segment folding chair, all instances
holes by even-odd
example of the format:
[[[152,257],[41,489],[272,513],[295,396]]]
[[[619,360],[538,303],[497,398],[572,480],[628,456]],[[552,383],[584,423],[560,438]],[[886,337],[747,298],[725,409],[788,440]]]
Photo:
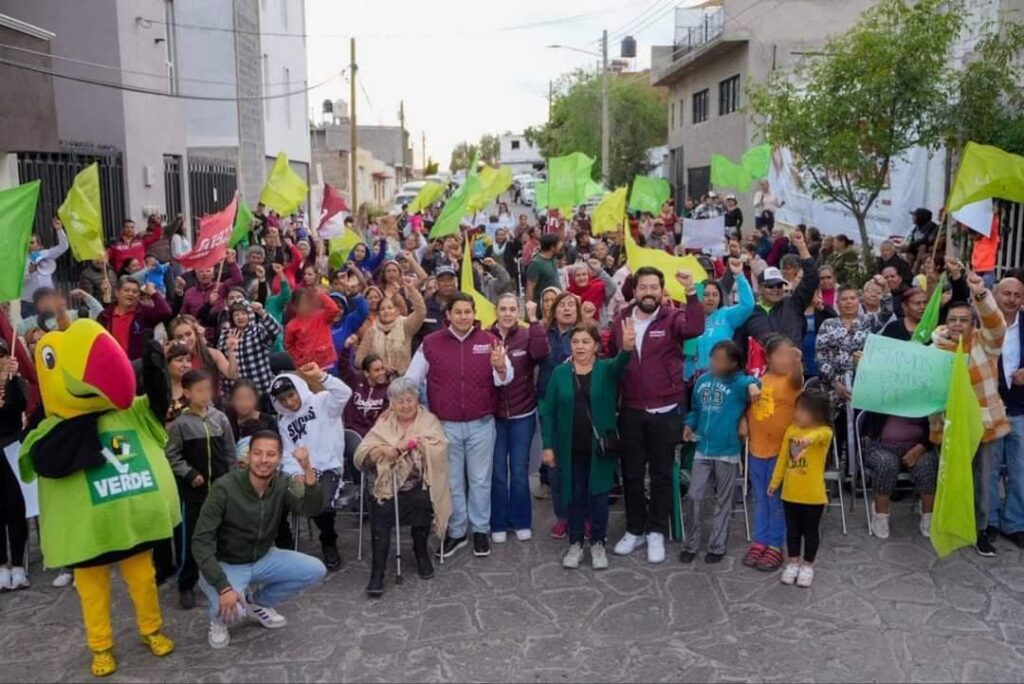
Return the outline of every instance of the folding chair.
[[[357,559],[362,561],[364,529],[363,521],[365,509],[364,505],[366,486],[366,478],[361,473],[360,480],[358,522],[358,538]],[[345,464],[354,463],[354,454],[362,441],[362,436],[357,432],[351,429],[344,429],[345,445],[343,460],[343,474]],[[337,508],[335,504],[344,489],[344,475],[334,498],[325,506],[325,510],[332,510],[341,515],[352,515],[353,513]],[[298,550],[300,515],[292,514],[291,519],[293,531],[294,550]],[[313,537],[312,520],[307,517],[307,525],[310,537]]]
[[[749,466],[749,437],[744,441],[744,452],[739,463],[739,471],[736,486],[740,492],[742,500],[742,508],[737,508],[734,502],[733,515],[742,512],[744,519],[747,542],[751,542],[750,518],[749,513],[748,502],[749,484],[748,480]]]
[[[856,418],[855,424],[857,459],[857,464],[860,474],[861,494],[864,500],[864,504],[867,528],[869,536],[873,536],[873,532],[871,526],[871,509],[868,500],[868,490],[866,478],[866,469],[864,463],[862,441],[863,426],[867,412],[862,411]],[[909,473],[901,469],[897,476],[897,482],[909,482],[911,478]]]

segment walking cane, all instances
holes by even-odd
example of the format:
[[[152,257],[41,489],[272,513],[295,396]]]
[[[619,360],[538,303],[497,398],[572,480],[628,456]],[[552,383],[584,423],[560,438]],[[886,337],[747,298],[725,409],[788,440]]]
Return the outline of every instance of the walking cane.
[[[396,558],[396,574],[395,583],[397,585],[402,583],[401,547],[400,538],[400,520],[399,511],[397,474],[394,470],[392,473],[393,487],[393,497],[395,513]]]

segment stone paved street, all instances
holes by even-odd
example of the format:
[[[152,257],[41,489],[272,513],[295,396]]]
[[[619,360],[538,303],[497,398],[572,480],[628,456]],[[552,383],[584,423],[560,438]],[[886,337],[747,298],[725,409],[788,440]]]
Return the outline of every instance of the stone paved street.
[[[777,579],[740,566],[743,518],[735,516],[730,554],[719,566],[681,566],[675,557],[679,546],[671,543],[669,560],[659,567],[648,566],[641,552],[628,559],[613,558],[608,572],[564,571],[559,562],[563,545],[545,536],[551,515],[542,514],[536,528],[545,531],[529,543],[509,542],[486,559],[474,559],[466,548],[429,582],[420,581],[407,563],[405,583],[396,589],[389,577],[385,598],[369,602],[363,595],[369,563],[352,560],[325,584],[282,610],[291,624],[272,634],[251,623],[234,629],[231,647],[218,653],[208,649],[204,611],[181,612],[171,587],[162,590],[168,632],[179,641],[176,654],[156,661],[136,639],[129,600],[119,581],[115,581],[115,624],[121,668],[115,681],[880,681],[1024,681],[1024,571],[1021,554],[1006,541],[999,542],[1000,557],[988,561],[967,550],[939,562],[918,532],[906,502],[897,504],[893,537],[884,544],[866,536],[862,517],[851,518],[850,534],[843,538],[835,509],[827,514],[816,579],[811,591],[782,586]],[[33,566],[33,589],[0,596],[0,681],[82,681],[89,667],[74,589],[51,589],[52,572],[43,573]],[[355,557],[355,519],[340,520],[344,553]],[[613,539],[623,530],[621,507],[612,512]],[[412,550],[403,539],[408,564]]]

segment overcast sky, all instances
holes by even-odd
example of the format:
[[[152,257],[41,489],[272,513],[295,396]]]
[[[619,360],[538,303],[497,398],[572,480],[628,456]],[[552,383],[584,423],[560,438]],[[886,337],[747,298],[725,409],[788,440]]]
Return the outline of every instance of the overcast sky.
[[[308,81],[315,84],[343,70],[349,62],[349,34],[356,36],[358,65],[357,112],[359,124],[398,124],[399,101],[405,99],[406,124],[412,136],[416,166],[421,165],[421,133],[426,132],[427,154],[447,169],[452,147],[462,140],[476,141],[484,133],[518,132],[547,118],[548,81],[579,67],[595,68],[597,58],[567,50],[545,48],[556,42],[598,52],[601,29],[609,29],[609,59],[618,58],[622,29],[638,38],[636,69],[649,67],[651,46],[672,43],[674,6],[696,4],[695,0],[439,0],[424,2],[389,0],[307,0]],[[349,82],[338,78],[310,93],[309,101],[319,121],[323,99],[349,99]]]

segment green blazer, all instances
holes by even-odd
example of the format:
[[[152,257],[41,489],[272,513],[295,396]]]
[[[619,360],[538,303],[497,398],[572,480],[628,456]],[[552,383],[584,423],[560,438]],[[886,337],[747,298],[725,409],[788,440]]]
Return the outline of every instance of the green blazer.
[[[571,359],[554,369],[539,408],[542,428],[543,449],[553,449],[556,455],[556,463],[560,470],[564,501],[571,502],[572,484],[572,439],[576,389]],[[631,358],[631,352],[620,352],[614,359],[597,359],[592,371],[591,384],[591,414],[595,423],[597,434],[604,436],[615,433],[617,425],[618,389],[621,378]],[[617,458],[598,455],[596,438],[592,445],[589,492],[593,494],[605,493],[612,488],[617,464]]]

